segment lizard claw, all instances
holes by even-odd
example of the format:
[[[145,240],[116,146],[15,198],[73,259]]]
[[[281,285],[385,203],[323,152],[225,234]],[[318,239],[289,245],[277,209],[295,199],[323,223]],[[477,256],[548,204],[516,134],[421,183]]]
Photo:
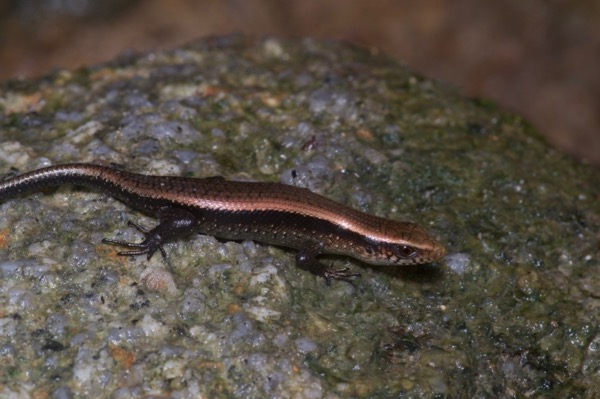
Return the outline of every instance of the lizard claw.
[[[360,273],[350,272],[348,267],[340,269],[325,269],[322,271],[322,275],[325,279],[327,285],[331,285],[331,279],[341,280],[344,281],[349,282],[356,278],[360,276]]]

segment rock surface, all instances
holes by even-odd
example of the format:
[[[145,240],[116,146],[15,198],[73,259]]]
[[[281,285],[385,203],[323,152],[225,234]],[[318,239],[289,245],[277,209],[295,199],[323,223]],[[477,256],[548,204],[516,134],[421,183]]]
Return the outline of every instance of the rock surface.
[[[395,61],[347,45],[309,40],[285,41],[234,36],[205,39],[171,51],[125,56],[111,63],[70,72],[63,70],[39,80],[6,82],[0,88],[0,170],[6,174],[66,162],[116,162],[135,172],[275,181],[303,186],[351,206],[386,217],[416,221],[446,243],[449,255],[439,264],[407,268],[370,267],[339,256],[327,261],[363,273],[354,283],[335,282],[328,288],[323,280],[295,267],[293,251],[252,242],[224,242],[202,234],[167,245],[168,261],[120,258],[100,240],[108,236],[132,241],[141,237],[124,223],[131,219],[150,226],[153,220],[98,192],[67,187],[2,202],[0,217],[0,396],[29,397],[259,397],[322,398],[349,397],[592,397],[600,395],[600,193],[599,175],[550,148],[521,118],[497,109],[490,101],[466,99],[448,87],[424,79]]]

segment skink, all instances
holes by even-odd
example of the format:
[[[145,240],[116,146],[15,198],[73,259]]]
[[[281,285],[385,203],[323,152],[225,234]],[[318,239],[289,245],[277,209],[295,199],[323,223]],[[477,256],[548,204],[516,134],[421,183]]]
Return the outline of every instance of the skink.
[[[158,250],[165,257],[163,243],[196,232],[232,240],[247,239],[297,249],[296,265],[326,279],[350,280],[359,275],[346,269],[333,269],[322,264],[316,257],[325,254],[345,255],[373,265],[395,265],[427,263],[441,259],[445,248],[414,223],[394,221],[364,213],[335,202],[306,189],[277,183],[228,181],[221,177],[195,178],[138,174],[100,165],[80,163],[52,166],[32,171],[0,182],[0,200],[46,187],[70,184],[96,189],[159,219],[159,224],[149,231],[133,223],[144,235],[143,242],[135,243],[104,239],[106,243],[124,246],[129,249],[117,254],[123,256],[147,255],[148,259]]]

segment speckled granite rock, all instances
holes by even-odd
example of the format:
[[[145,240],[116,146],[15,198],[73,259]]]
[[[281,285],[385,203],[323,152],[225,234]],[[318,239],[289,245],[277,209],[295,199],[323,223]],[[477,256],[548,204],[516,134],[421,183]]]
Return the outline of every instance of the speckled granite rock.
[[[155,221],[98,192],[66,187],[0,203],[0,397],[164,397],[325,398],[348,397],[594,397],[600,395],[600,344],[599,177],[587,166],[577,164],[548,146],[526,123],[486,102],[465,99],[454,91],[424,79],[390,59],[343,45],[309,40],[294,42],[227,37],[203,40],[176,50],[124,57],[109,64],[71,72],[61,71],[40,80],[3,83],[0,89],[0,171],[5,174],[66,162],[115,162],[137,172],[279,181],[300,185],[371,213],[419,222],[447,244],[449,255],[437,265],[407,268],[369,267],[342,257],[330,261],[363,273],[353,284],[335,282],[328,288],[323,280],[296,268],[291,251],[251,242],[224,242],[200,234],[167,246],[168,261],[120,258],[101,238],[140,239],[138,232],[125,226],[128,219],[152,226]]]

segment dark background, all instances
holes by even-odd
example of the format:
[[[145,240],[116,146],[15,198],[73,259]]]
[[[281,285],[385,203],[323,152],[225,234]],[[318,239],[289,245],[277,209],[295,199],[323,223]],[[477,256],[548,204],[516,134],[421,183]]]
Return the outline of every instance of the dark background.
[[[55,67],[73,68],[108,60],[128,49],[139,51],[176,46],[203,36],[232,33],[339,39],[382,51],[406,63],[423,75],[453,84],[469,96],[492,98],[501,105],[527,118],[556,146],[576,157],[600,166],[600,1],[596,0],[369,0],[136,0],[0,0],[0,79],[38,76]]]

